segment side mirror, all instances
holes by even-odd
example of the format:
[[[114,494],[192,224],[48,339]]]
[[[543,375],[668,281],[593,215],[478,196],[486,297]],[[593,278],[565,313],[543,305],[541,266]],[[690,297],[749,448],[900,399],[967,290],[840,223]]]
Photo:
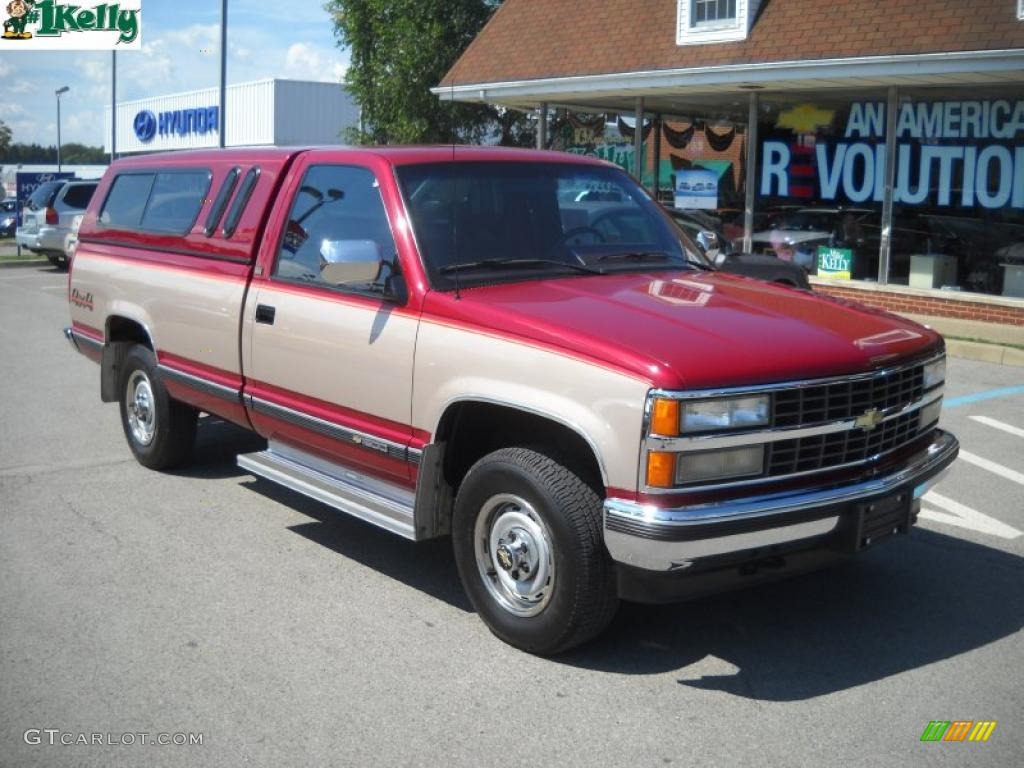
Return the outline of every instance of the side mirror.
[[[720,245],[717,233],[711,231],[703,230],[697,234],[697,244],[701,247],[705,254],[710,254],[710,252],[720,250]]]
[[[334,241],[324,239],[321,244],[320,250],[321,262],[321,278],[326,282],[337,285],[373,282],[378,278],[383,262],[380,245],[374,240],[340,240]]]

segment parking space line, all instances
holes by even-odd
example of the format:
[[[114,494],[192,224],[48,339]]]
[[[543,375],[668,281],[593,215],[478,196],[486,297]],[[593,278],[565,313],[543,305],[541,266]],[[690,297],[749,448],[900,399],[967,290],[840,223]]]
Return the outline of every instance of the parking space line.
[[[1024,394],[1024,386],[1015,386],[985,391],[947,399],[944,402],[943,407],[947,409],[954,408],[986,400],[1015,395],[1020,394]]]
[[[1018,484],[1024,486],[1024,474],[1021,473],[967,451],[961,449],[958,456],[963,460],[1001,476]]]
[[[1005,539],[1014,539],[1024,535],[1024,532],[960,503],[931,491],[924,495],[922,500],[943,510],[939,511],[922,507],[918,518],[963,528]]]
[[[1024,429],[1013,426],[989,417],[971,415],[970,419],[1010,434],[1024,438]]]

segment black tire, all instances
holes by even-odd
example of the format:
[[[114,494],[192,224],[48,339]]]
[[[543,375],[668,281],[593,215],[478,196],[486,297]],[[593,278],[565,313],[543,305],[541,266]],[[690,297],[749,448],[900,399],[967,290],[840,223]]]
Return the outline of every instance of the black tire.
[[[59,269],[63,267],[63,262],[62,257],[56,254],[52,253],[47,253],[46,257],[51,264],[55,267]]]
[[[613,565],[602,539],[602,501],[596,492],[569,469],[541,453],[527,448],[505,448],[484,456],[468,472],[458,491],[452,522],[452,532],[455,557],[461,580],[472,604],[492,632],[510,645],[538,655],[554,655],[586,642],[604,630],[615,615],[618,605]],[[533,615],[518,615],[503,604],[500,568],[510,577],[517,574],[506,546],[489,547],[487,533],[502,527],[485,522],[511,519],[524,508],[516,503],[498,501],[498,512],[491,511],[496,499],[519,498],[540,519],[553,568],[553,585],[530,610],[540,610]],[[483,574],[489,563],[491,576]]]
[[[119,383],[119,397],[122,425],[129,446],[139,463],[149,468],[157,470],[167,469],[180,465],[189,458],[195,439],[198,415],[197,410],[170,397],[164,385],[152,351],[142,346],[134,346],[126,356]],[[145,432],[147,427],[151,427],[150,440],[142,439],[135,430],[129,411],[130,404],[129,385],[134,392],[141,384],[143,379],[147,382],[149,393],[145,398],[151,405],[143,418],[138,410],[133,411],[135,423]]]

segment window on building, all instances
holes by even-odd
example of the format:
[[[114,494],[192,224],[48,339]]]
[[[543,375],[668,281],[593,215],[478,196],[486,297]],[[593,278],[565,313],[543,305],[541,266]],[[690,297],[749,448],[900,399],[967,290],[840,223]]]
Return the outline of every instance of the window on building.
[[[1019,118],[1024,112],[1019,89],[975,86],[958,88],[901,88],[897,127],[897,155],[889,282],[918,288],[1024,297],[1024,154],[1020,149],[1024,134]]]
[[[726,23],[734,23],[736,19],[736,0],[692,0],[691,26],[716,25]]]
[[[803,266],[811,275],[840,280],[878,280],[884,184],[880,171],[884,166],[885,133],[885,91],[871,90],[861,92],[766,94],[761,97],[758,133],[758,165],[752,250]]]
[[[677,45],[699,45],[741,40],[746,39],[749,30],[748,19],[754,15],[762,0],[677,0]]]

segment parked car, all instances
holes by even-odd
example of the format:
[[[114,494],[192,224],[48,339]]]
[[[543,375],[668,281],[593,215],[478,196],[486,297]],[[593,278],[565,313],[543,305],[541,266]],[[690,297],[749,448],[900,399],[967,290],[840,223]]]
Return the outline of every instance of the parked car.
[[[669,208],[667,212],[714,267],[721,271],[804,289],[810,290],[807,270],[796,264],[768,255],[737,252],[724,233],[717,219],[703,212]]]
[[[84,214],[77,214],[72,221],[71,229],[65,239],[64,251],[67,263],[69,264],[73,258],[78,242],[78,235]]]
[[[677,227],[625,171],[595,158],[492,147],[342,148],[184,151],[118,160],[110,166],[83,220],[68,285],[71,326],[64,332],[76,349],[97,363],[100,399],[117,403],[128,447],[142,465],[159,471],[188,460],[200,410],[228,419],[269,439],[267,449],[237,458],[243,469],[414,541],[450,535],[460,579],[479,616],[498,637],[531,653],[554,654],[595,637],[611,621],[620,599],[661,602],[787,576],[856,553],[912,528],[924,493],[957,456],[958,440],[938,426],[946,368],[942,338],[932,330],[893,315],[805,292],[707,270]],[[623,203],[561,201],[560,188],[613,188]]]
[[[817,266],[817,250],[819,246],[840,246],[858,250],[864,249],[863,230],[880,217],[879,213],[870,209],[834,207],[814,208],[788,208],[771,213],[764,222],[762,229],[752,234],[752,251],[775,256],[796,263],[815,275]],[[870,271],[865,263],[864,272]],[[859,271],[855,258],[855,271]]]
[[[22,213],[22,222],[16,233],[16,243],[22,247],[45,256],[57,267],[66,266],[65,239],[70,232],[73,219],[77,215],[83,213],[97,187],[97,181],[57,180],[41,184],[29,198]]]
[[[3,199],[0,203],[0,237],[14,237],[17,226],[17,202],[14,197]]]

